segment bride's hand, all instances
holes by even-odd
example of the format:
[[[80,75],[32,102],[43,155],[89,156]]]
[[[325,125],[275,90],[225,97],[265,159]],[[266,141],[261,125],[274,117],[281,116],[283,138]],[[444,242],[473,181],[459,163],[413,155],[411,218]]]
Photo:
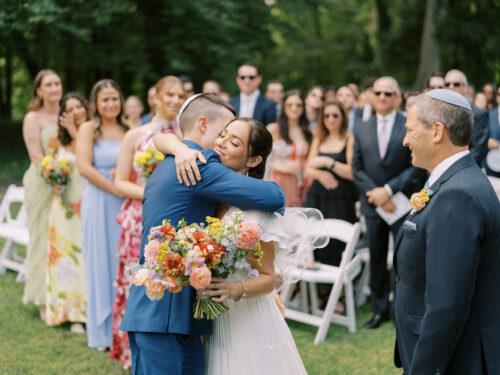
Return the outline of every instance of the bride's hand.
[[[175,161],[177,177],[179,183],[183,183],[188,186],[192,185],[196,185],[197,181],[201,181],[201,175],[198,168],[196,161],[198,160],[202,163],[206,164],[206,159],[200,151],[190,149],[186,147],[178,151],[175,155]]]
[[[221,278],[212,278],[211,283],[204,289],[198,291],[198,295],[201,299],[212,297],[214,302],[222,302],[228,299],[235,299],[238,295],[238,283],[229,283],[225,280]]]

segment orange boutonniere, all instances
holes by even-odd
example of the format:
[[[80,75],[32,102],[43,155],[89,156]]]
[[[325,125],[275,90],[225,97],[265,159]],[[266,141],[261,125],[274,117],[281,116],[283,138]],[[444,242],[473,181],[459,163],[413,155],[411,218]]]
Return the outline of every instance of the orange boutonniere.
[[[412,208],[411,214],[413,214],[423,209],[429,201],[433,193],[432,190],[428,189],[429,188],[425,188],[418,192],[413,194],[410,199],[410,203]]]

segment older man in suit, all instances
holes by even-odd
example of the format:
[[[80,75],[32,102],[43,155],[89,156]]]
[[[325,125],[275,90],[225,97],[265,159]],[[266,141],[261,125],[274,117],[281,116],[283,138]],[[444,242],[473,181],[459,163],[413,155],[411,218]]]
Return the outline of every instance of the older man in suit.
[[[450,90],[438,89],[419,96],[409,111],[404,142],[411,151],[413,164],[430,172],[427,188],[412,197],[412,210],[397,237],[395,254],[396,290],[395,309],[397,342],[395,356],[396,365],[402,365],[406,374],[451,374],[455,375],[500,374],[500,297],[500,204],[491,184],[474,161],[468,147],[473,129],[473,113],[469,102],[461,95]]]
[[[355,140],[352,164],[354,180],[360,191],[361,211],[366,219],[370,258],[370,285],[373,308],[373,317],[364,325],[371,329],[378,328],[382,322],[388,320],[390,308],[389,300],[390,286],[390,273],[387,267],[388,241],[390,231],[395,236],[399,228],[400,221],[390,226],[376,212],[376,207],[381,207],[384,211],[391,212],[395,210],[395,206],[391,198],[394,193],[402,192],[408,195],[414,190],[419,178],[423,172],[415,169],[411,164],[410,152],[401,144],[405,134],[404,124],[406,118],[395,111],[397,103],[396,94],[399,89],[397,81],[391,77],[381,77],[374,82],[374,105],[376,113],[366,122],[360,122],[354,125],[354,134]]]
[[[245,63],[239,67],[236,79],[237,84],[240,90],[240,94],[230,100],[230,104],[235,108],[239,117],[247,117],[252,118],[266,125],[277,120],[276,111],[276,104],[261,94],[259,89],[262,79],[257,67],[253,64],[249,63]]]

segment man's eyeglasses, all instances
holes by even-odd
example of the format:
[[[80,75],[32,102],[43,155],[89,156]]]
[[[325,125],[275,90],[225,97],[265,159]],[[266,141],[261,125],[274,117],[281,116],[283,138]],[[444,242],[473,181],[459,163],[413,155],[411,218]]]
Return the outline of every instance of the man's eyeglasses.
[[[340,117],[338,113],[335,113],[331,114],[323,114],[323,118],[326,119],[330,118],[337,119]]]
[[[239,79],[244,80],[248,79],[248,80],[252,81],[258,76],[254,75],[241,75],[240,74]]]
[[[381,96],[382,94],[386,97],[392,97],[394,94],[394,92],[375,91],[374,94],[377,96]]]
[[[445,86],[448,87],[459,87],[465,85],[461,82],[445,82]]]

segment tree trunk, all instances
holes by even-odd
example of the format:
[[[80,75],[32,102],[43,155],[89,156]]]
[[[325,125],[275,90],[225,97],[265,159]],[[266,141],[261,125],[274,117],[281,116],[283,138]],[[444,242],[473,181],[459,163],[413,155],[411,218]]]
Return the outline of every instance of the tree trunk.
[[[7,44],[6,46],[5,71],[5,96],[4,100],[5,106],[5,112],[3,112],[6,118],[11,119],[12,115],[12,101],[13,81],[12,76],[13,78],[13,56],[12,49],[11,45]]]
[[[375,50],[375,60],[376,64],[382,68],[386,68],[386,65],[389,60],[389,34],[391,25],[391,21],[389,16],[388,9],[387,0],[375,0],[376,9],[377,17],[377,26],[376,33],[377,47]]]
[[[440,62],[439,45],[435,34],[436,28],[437,16],[439,9],[439,0],[426,0],[425,17],[424,17],[420,49],[420,58],[416,77],[413,86],[416,89],[421,89],[425,87],[426,82],[433,72],[438,71],[440,67]]]

